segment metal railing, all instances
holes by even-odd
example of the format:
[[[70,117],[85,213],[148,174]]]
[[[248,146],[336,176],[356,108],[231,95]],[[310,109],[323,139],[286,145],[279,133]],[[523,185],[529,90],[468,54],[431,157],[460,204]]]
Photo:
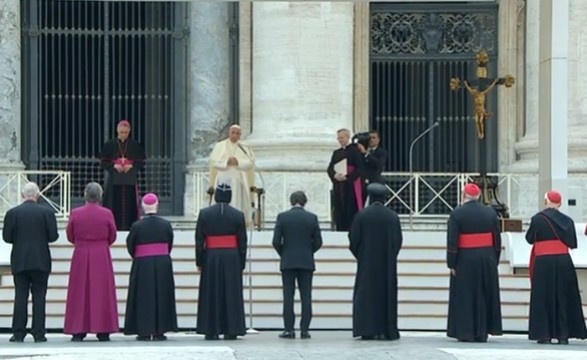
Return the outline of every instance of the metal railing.
[[[39,203],[44,204],[49,207],[54,211],[57,218],[66,219],[69,217],[71,206],[71,176],[69,172],[61,171],[41,171],[28,170],[24,171],[0,171],[0,215],[5,215],[8,210],[22,202],[21,193],[22,189],[27,182],[34,181],[39,185],[40,191]]]
[[[473,181],[478,177],[478,173],[383,173],[389,193],[386,205],[394,210],[402,217],[441,219],[447,218],[448,214],[461,203],[462,191],[465,184]],[[532,175],[490,173],[488,177],[499,186],[499,200],[506,205],[512,218],[525,218],[532,215],[525,201],[537,198],[528,192],[532,189],[524,189],[529,186],[520,180],[531,179]],[[289,208],[288,202],[290,189],[297,188],[304,190],[304,177],[293,173],[265,174],[266,182],[263,222],[272,221],[279,212]],[[314,193],[309,202],[314,207],[310,210],[315,212],[321,221],[331,221],[329,192],[331,187],[330,181],[325,175],[318,185],[315,180],[309,185]],[[208,185],[208,174],[204,172],[195,172],[191,181],[191,187],[185,190],[191,192],[193,214],[188,214],[196,217],[199,209],[209,205]]]

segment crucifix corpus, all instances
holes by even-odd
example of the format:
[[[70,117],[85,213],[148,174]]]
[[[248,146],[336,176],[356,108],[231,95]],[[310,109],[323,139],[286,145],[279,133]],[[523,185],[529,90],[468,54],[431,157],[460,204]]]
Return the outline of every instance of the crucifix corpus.
[[[462,80],[458,78],[451,78],[450,85],[451,90],[455,91],[459,90],[463,86],[473,98],[475,106],[474,113],[479,144],[479,157],[480,155],[479,167],[480,177],[474,181],[482,188],[483,199],[486,204],[494,206],[500,215],[504,218],[510,217],[507,213],[507,208],[498,198],[497,181],[493,181],[487,177],[487,160],[485,134],[485,121],[493,115],[487,112],[486,105],[487,95],[491,93],[497,86],[503,85],[507,88],[513,87],[515,81],[514,77],[510,75],[500,78],[488,78],[488,71],[487,66],[489,62],[489,54],[485,51],[480,51],[476,56],[476,79],[468,80]]]

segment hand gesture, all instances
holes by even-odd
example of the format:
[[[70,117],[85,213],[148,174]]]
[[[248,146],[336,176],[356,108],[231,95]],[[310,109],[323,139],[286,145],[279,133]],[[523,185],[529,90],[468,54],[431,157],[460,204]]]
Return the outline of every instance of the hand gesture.
[[[357,147],[359,151],[363,154],[365,154],[367,151],[365,147],[360,143],[357,143]]]
[[[335,179],[336,180],[341,182],[346,180],[346,175],[341,174],[337,173],[336,173],[334,177]]]
[[[127,173],[133,168],[133,165],[131,164],[126,164],[128,165],[124,165],[124,172]]]
[[[114,167],[115,170],[120,173],[124,171],[124,170],[123,166],[119,164],[115,164]]]
[[[228,160],[227,165],[230,166],[238,166],[238,160],[234,157],[230,157]]]
[[[450,273],[452,276],[456,276],[456,270],[454,269],[450,269]]]

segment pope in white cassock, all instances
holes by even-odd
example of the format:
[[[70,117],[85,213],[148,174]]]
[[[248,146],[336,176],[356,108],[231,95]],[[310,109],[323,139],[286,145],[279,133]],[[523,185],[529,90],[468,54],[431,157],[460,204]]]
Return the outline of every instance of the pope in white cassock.
[[[251,190],[255,186],[254,155],[251,148],[240,141],[241,133],[241,128],[237,125],[232,125],[229,129],[229,137],[226,139],[215,144],[210,157],[210,186],[215,189],[220,179],[223,182],[230,182],[232,189],[232,198],[230,205],[244,213],[246,221],[248,227],[253,226],[252,213],[254,194]]]

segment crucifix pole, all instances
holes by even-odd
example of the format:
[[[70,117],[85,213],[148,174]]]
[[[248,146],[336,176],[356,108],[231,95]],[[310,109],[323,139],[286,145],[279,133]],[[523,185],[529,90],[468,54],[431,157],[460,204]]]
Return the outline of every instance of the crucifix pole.
[[[462,80],[458,78],[451,79],[450,86],[453,91],[457,91],[463,86],[472,97],[474,101],[474,117],[476,124],[478,143],[479,158],[478,163],[479,177],[475,182],[481,187],[484,204],[495,206],[497,212],[504,218],[508,217],[507,208],[498,198],[498,180],[496,181],[487,176],[488,171],[487,166],[487,146],[485,130],[486,121],[493,115],[487,112],[486,107],[486,98],[497,86],[503,85],[507,88],[511,87],[515,83],[515,79],[509,75],[503,78],[488,78],[488,73],[487,66],[489,62],[489,57],[487,51],[481,51],[476,56],[476,79],[470,80]]]

